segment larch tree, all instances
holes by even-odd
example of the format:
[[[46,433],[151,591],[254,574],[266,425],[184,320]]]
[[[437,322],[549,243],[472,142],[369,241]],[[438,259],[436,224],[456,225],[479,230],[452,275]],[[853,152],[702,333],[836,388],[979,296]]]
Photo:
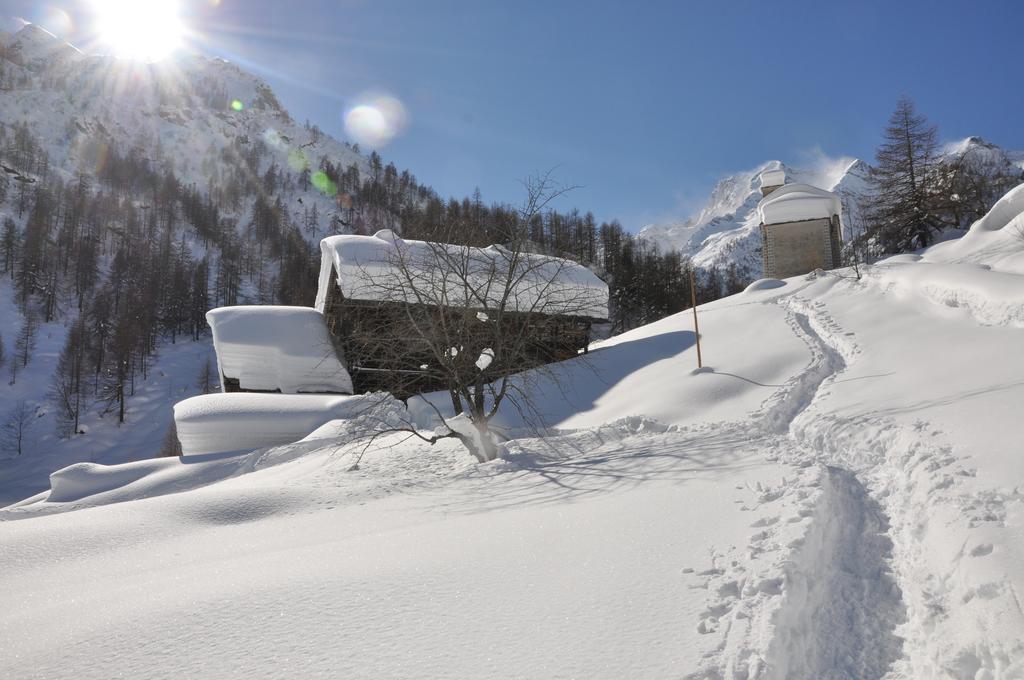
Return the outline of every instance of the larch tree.
[[[22,367],[26,367],[36,346],[37,324],[34,314],[31,310],[26,310],[23,322],[16,339],[15,345],[16,357],[16,361]]]
[[[64,438],[79,433],[80,418],[87,406],[87,361],[89,346],[85,320],[81,315],[70,328],[55,371],[51,388],[51,396],[57,408],[57,435]]]
[[[937,164],[937,129],[918,113],[914,104],[908,97],[901,97],[884,133],[884,140],[876,153],[876,166],[871,176],[875,191],[868,213],[870,235],[884,252],[900,252],[925,247],[931,244],[937,231],[942,228],[942,220],[936,215],[933,182]]]
[[[20,456],[24,451],[30,430],[34,424],[36,419],[35,410],[24,400],[19,400],[7,414],[5,419],[0,426],[0,446],[13,452],[14,456]]]

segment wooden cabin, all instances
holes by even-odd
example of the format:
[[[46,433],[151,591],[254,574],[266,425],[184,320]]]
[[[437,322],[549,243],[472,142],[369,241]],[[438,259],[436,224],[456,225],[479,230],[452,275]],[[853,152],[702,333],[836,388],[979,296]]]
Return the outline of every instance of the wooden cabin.
[[[497,335],[525,337],[514,362],[516,371],[577,356],[588,348],[592,324],[608,319],[608,286],[583,266],[567,260],[534,254],[511,252],[499,246],[476,248],[401,239],[386,229],[371,236],[347,235],[327,237],[321,242],[322,258],[316,307],[323,315],[328,329],[351,376],[355,393],[382,389],[404,399],[413,394],[443,389],[447,386],[438,370],[438,339],[429,329],[444,329],[443,337],[459,339],[451,351],[470,363],[481,360]],[[503,285],[510,271],[517,285]],[[502,375],[492,370],[489,379]]]
[[[770,278],[785,278],[808,273],[817,269],[833,269],[841,265],[842,226],[841,221],[842,206],[840,198],[835,194],[807,184],[785,184],[781,170],[762,174],[762,198],[757,207],[761,225],[764,276]]]

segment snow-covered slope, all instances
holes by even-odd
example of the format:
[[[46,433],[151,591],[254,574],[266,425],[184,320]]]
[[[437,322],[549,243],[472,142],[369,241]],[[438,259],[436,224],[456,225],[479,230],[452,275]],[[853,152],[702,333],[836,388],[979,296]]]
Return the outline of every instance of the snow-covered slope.
[[[32,360],[18,373],[17,382],[10,385],[9,363],[5,363],[0,386],[0,425],[5,425],[11,412],[23,401],[33,415],[23,435],[23,452],[19,457],[5,432],[0,437],[0,507],[46,488],[49,473],[80,461],[113,464],[154,457],[159,454],[172,421],[172,408],[176,402],[199,393],[196,381],[198,371],[207,362],[217,365],[210,341],[166,343],[144,381],[139,380],[134,394],[128,399],[129,421],[119,427],[113,414],[102,416],[103,406],[99,405],[83,417],[80,427],[86,435],[70,439],[61,439],[55,435],[55,409],[49,396],[54,369],[68,330],[63,321],[40,325]],[[7,354],[7,362],[18,361],[11,353],[22,319],[8,281],[0,279],[0,332]]]
[[[41,148],[25,155],[48,158],[44,165],[50,176],[76,186],[80,175],[93,193],[114,193],[100,179],[113,156],[142,158],[155,173],[172,172],[181,186],[192,187],[218,207],[220,218],[244,230],[249,222],[253,196],[228,197],[241,180],[263,182],[271,168],[285,185],[263,193],[270,204],[280,197],[282,223],[303,226],[303,234],[313,242],[324,234],[349,230],[344,201],[321,184],[296,181],[303,169],[315,174],[324,159],[342,169],[354,164],[363,174],[370,168],[368,159],[351,146],[291,119],[264,81],[223,60],[185,54],[168,63],[146,65],[84,54],[41,28],[29,23],[16,33],[0,35],[0,126],[4,131],[4,152],[29,145],[15,130],[21,126]],[[37,346],[21,378],[11,386],[6,363],[0,385],[0,426],[23,401],[35,416],[19,456],[0,435],[0,504],[45,487],[48,473],[79,460],[113,463],[150,457],[159,452],[171,420],[171,408],[177,400],[197,394],[196,376],[213,356],[209,340],[160,344],[156,366],[144,380],[133,381],[126,422],[118,427],[98,402],[83,419],[82,435],[68,440],[56,438],[50,385],[68,330],[81,306],[62,300],[57,318],[41,327]],[[14,169],[10,158],[3,158],[7,201],[0,201],[0,223],[11,218],[22,234],[31,215],[31,199],[19,206],[20,187],[36,188],[45,182],[41,171]],[[0,284],[0,335],[10,358],[23,317],[6,271]],[[220,253],[195,235],[176,204],[166,219],[175,220],[174,241],[184,240],[194,259],[208,258],[213,272]],[[241,282],[238,302],[265,301],[246,280]],[[101,246],[100,277],[107,272],[115,247]],[[143,215],[153,201],[149,195],[133,195],[128,198]],[[108,227],[116,218],[88,215],[87,220],[103,220]]]
[[[157,167],[171,168],[183,185],[218,186],[242,168],[245,148],[260,140],[269,152],[257,171],[260,177],[271,165],[296,171],[305,166],[316,172],[322,157],[343,168],[355,163],[362,173],[368,169],[367,159],[350,146],[292,120],[263,80],[224,60],[185,54],[169,62],[144,64],[84,54],[31,23],[1,44],[8,59],[23,65],[29,82],[0,91],[0,119],[7,124],[26,122],[32,135],[43,142],[52,165],[70,179],[80,172],[91,175],[101,170],[107,148],[124,155],[135,150]],[[302,210],[316,204],[322,217],[321,233],[340,219],[338,201],[311,184],[295,192],[285,207],[299,224]]]
[[[837,193],[843,202],[844,241],[849,241],[862,226],[862,207],[871,190],[869,179],[871,168],[866,162],[848,157],[831,158],[821,157],[807,167],[788,165],[776,160],[767,162],[751,170],[737,173],[723,179],[716,185],[703,208],[696,214],[680,222],[647,225],[640,231],[639,236],[665,249],[678,250],[691,258],[700,269],[723,268],[735,263],[741,276],[750,281],[762,276],[761,245],[756,207],[761,198],[759,177],[762,172],[781,169],[785,172],[788,183],[804,183]],[[1024,169],[1024,152],[1007,151],[978,137],[971,137],[945,146],[940,150],[946,158],[970,157],[971,161],[990,172]]]
[[[330,422],[299,443],[251,453],[70,469],[54,476],[54,489],[0,512],[0,589],[7,594],[0,624],[0,652],[13,678],[183,677],[650,677],[779,679],[842,678],[1015,678],[1024,676],[1024,572],[1024,467],[1020,460],[1024,315],[1020,190],[1009,195],[961,241],[865,267],[861,280],[847,270],[753,286],[746,292],[700,307],[704,371],[698,371],[689,312],[599,343],[588,356],[558,366],[569,387],[540,384],[536,395],[552,431],[541,441],[508,416],[511,436],[499,461],[479,466],[455,444],[428,445],[398,434],[374,442],[355,471],[350,464],[366,447],[357,421]]]

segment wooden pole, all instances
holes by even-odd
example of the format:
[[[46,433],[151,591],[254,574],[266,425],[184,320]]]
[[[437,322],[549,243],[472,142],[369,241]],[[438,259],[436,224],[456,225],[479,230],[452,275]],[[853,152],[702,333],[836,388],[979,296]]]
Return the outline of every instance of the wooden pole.
[[[698,368],[702,368],[702,362],[698,321],[697,315],[696,292],[695,278],[692,265],[689,270],[689,274],[691,291],[691,303],[694,319],[694,329],[696,341]]]

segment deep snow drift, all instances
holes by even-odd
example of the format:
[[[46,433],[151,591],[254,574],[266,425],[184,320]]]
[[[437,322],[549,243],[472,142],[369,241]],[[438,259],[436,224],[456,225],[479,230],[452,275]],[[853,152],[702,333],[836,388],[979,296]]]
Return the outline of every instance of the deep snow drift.
[[[366,446],[357,436],[370,423],[334,420],[294,444],[259,451],[63,470],[54,476],[53,489],[0,512],[0,580],[5,606],[0,622],[0,652],[12,677],[333,677],[1016,678],[1024,676],[1024,572],[1024,466],[1020,461],[1024,272],[1018,270],[1024,239],[1014,235],[1016,194],[1011,194],[963,240],[865,268],[860,281],[848,270],[753,285],[745,292],[700,308],[705,371],[698,373],[689,311],[597,344],[589,356],[558,366],[571,384],[538,391],[550,431],[536,439],[509,413],[501,460],[480,466],[451,441],[431,446],[395,433]]]

